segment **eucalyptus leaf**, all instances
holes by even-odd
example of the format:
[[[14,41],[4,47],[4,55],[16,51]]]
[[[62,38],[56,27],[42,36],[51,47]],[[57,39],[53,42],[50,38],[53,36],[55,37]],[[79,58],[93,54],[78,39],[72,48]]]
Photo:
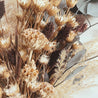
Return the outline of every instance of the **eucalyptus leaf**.
[[[62,81],[55,85],[53,86],[55,87],[59,85],[65,81],[70,79],[83,70],[87,65],[83,66],[80,66],[78,67],[69,74],[66,78],[64,77],[63,81]]]
[[[92,16],[96,16],[97,18],[98,14],[98,9],[97,11],[98,7],[98,0],[79,0],[77,4],[78,9],[84,14],[88,14]]]
[[[84,49],[80,51],[67,63],[66,70],[68,69],[79,62],[86,52],[86,49]]]
[[[74,70],[67,76],[65,80],[67,80],[71,78],[84,69],[87,65],[83,66],[80,66],[78,67]]]

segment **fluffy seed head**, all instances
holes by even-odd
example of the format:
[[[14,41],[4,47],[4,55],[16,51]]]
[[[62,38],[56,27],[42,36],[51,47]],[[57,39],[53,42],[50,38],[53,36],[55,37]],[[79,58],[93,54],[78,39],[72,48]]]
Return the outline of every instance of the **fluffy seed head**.
[[[15,84],[11,84],[10,86],[9,84],[9,88],[5,88],[4,91],[6,94],[6,95],[10,97],[10,96],[14,96],[18,94],[19,92],[19,85]]]
[[[49,60],[49,57],[48,56],[44,54],[44,55],[41,56],[39,60],[40,63],[44,64],[48,64]]]

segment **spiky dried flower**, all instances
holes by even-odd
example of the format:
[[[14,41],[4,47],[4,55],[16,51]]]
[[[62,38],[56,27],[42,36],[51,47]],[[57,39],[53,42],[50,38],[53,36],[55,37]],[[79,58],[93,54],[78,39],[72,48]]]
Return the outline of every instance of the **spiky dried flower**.
[[[76,36],[77,35],[75,31],[70,31],[67,38],[66,39],[67,42],[72,42]]]
[[[47,6],[46,10],[50,16],[54,16],[61,10],[59,9],[55,6],[54,7],[51,3]]]
[[[57,25],[61,26],[65,24],[66,24],[66,23],[68,20],[67,16],[66,18],[65,15],[61,16],[63,15],[56,15],[55,17],[55,21]]]
[[[50,0],[51,4],[55,5],[53,6],[58,6],[61,2],[61,0]]]
[[[72,8],[77,4],[78,0],[66,0],[67,7]]]
[[[35,11],[39,12],[43,12],[49,4],[49,1],[47,0],[33,0],[33,6]]]
[[[31,4],[31,0],[17,0],[17,1],[23,9],[27,9],[30,5]]]
[[[79,26],[79,25],[75,17],[71,15],[73,14],[69,13],[67,17],[68,17],[68,20],[66,24],[69,28],[70,27],[75,28]]]

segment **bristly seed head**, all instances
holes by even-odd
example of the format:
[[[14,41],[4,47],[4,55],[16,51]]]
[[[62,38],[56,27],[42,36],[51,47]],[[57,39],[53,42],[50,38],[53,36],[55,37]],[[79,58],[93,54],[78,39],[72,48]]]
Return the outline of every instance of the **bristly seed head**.
[[[27,9],[30,5],[31,4],[31,0],[17,0],[17,1],[23,9]]]

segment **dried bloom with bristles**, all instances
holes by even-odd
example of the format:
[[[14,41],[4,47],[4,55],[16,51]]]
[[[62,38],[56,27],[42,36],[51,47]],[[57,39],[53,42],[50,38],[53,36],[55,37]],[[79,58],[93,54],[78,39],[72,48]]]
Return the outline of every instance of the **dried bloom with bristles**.
[[[35,11],[39,12],[43,12],[46,8],[48,6],[49,2],[48,0],[33,0],[33,6]]]
[[[66,24],[68,28],[69,27],[75,28],[79,26],[78,22],[77,22],[75,17],[71,15],[73,14],[69,13],[67,17],[68,17],[68,20]]]
[[[11,84],[10,83],[9,88],[4,88],[4,91],[7,96],[12,97],[17,96],[15,95],[19,94],[19,85],[17,84]]]
[[[80,47],[80,46],[79,42],[75,42],[72,46],[73,49],[79,49]]]
[[[58,6],[60,4],[61,0],[50,0],[51,4],[55,6]]]
[[[25,9],[29,8],[30,4],[31,4],[31,0],[17,0],[17,1],[23,9]]]
[[[67,38],[66,39],[67,42],[72,42],[76,36],[77,34],[76,35],[75,31],[70,31]]]
[[[54,6],[50,3],[47,7],[47,9],[46,9],[49,15],[52,16],[54,16],[61,10],[59,9],[55,6]]]
[[[0,98],[2,98],[2,96],[3,92],[1,86],[0,88]]]
[[[67,7],[72,8],[77,4],[78,0],[66,0]]]
[[[0,38],[0,48],[6,49],[10,47],[11,44],[10,39],[11,38]]]
[[[64,16],[58,15],[55,16],[55,21],[57,25],[61,26],[65,24],[68,20],[68,18],[63,15]]]
[[[24,33],[21,33],[20,37],[21,35],[20,43],[27,48],[30,48],[32,50],[40,50],[44,49],[46,51],[53,52],[54,51],[56,46],[56,42],[50,42],[45,36],[45,35],[38,30],[30,28],[27,29],[22,32]]]

